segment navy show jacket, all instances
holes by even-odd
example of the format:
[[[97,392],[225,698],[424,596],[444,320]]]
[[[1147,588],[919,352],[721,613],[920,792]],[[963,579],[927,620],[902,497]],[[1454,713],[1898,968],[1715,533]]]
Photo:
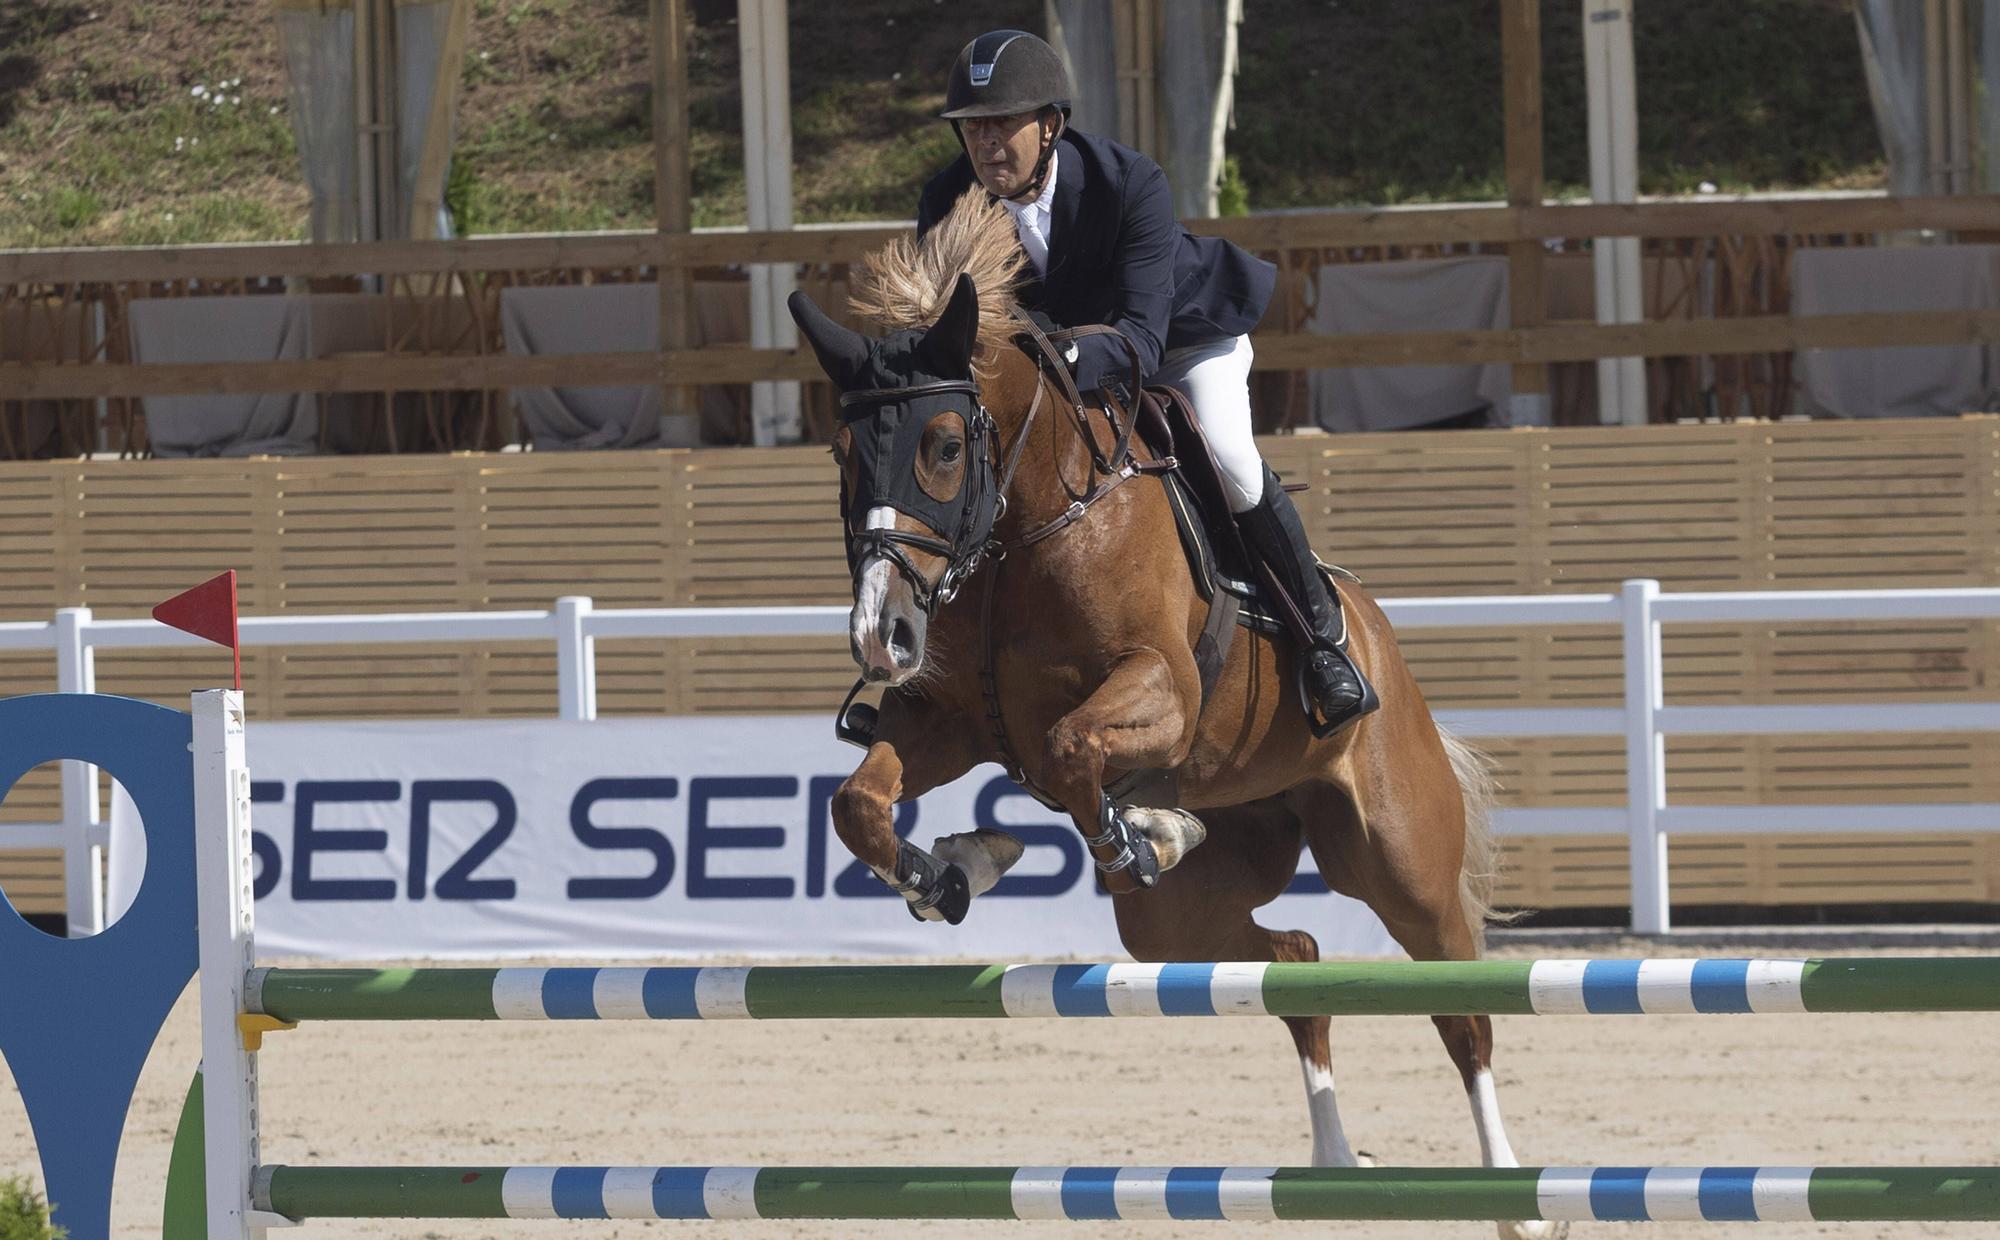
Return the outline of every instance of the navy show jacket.
[[[1163,169],[1147,155],[1113,141],[1065,128],[1057,154],[1048,266],[1038,290],[1023,289],[1023,301],[1067,327],[1103,323],[1118,328],[1139,352],[1143,374],[1151,378],[1164,351],[1249,333],[1263,316],[1275,285],[1275,267],[1221,238],[1194,236],[1180,225]],[[944,216],[975,179],[969,159],[963,154],[924,186],[917,211],[920,238]],[[1090,336],[1078,341],[1077,383],[1087,389],[1130,373],[1127,352],[1109,336]]]

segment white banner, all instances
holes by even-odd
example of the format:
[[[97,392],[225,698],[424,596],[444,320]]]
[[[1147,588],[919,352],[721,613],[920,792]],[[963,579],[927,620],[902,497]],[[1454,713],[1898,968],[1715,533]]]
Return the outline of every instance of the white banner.
[[[901,809],[897,825],[919,842],[980,825],[1011,831],[1029,844],[1021,864],[956,927],[917,922],[873,874],[854,862],[832,830],[829,799],[861,754],[834,739],[823,717],[771,716],[575,722],[253,723],[248,733],[257,862],[257,938],[260,957],[337,959],[714,956],[1019,958],[1120,955],[1110,902],[1098,889],[1074,826],[1019,791],[997,767],[983,767]],[[1327,891],[1305,858],[1295,889],[1258,915],[1267,926],[1310,930],[1327,956],[1379,956],[1397,951],[1366,907]],[[129,839],[131,806],[122,796],[114,803],[113,840]]]

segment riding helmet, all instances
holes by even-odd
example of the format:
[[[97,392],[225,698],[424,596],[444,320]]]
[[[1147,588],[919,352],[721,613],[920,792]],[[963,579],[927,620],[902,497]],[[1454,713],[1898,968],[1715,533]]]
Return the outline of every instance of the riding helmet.
[[[964,46],[951,71],[942,119],[955,120],[1033,112],[1050,105],[1059,108],[1066,119],[1071,111],[1071,87],[1060,56],[1045,40],[1025,31],[1006,29],[985,33]]]

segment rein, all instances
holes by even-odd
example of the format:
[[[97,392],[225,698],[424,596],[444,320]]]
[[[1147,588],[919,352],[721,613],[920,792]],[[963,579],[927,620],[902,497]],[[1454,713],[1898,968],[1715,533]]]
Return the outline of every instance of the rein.
[[[979,647],[982,654],[978,677],[990,729],[1009,777],[1044,805],[1060,812],[1068,812],[1025,774],[1008,734],[999,698],[992,624],[1000,562],[1011,552],[1032,546],[1080,522],[1090,509],[1130,479],[1143,473],[1164,473],[1176,467],[1174,458],[1142,463],[1133,458],[1130,446],[1137,419],[1142,378],[1138,350],[1115,328],[1094,325],[1048,334],[1017,306],[1012,312],[1023,333],[1036,343],[1038,380],[1031,406],[1009,455],[1000,484],[1002,509],[1047,388],[1047,375],[1052,370],[1073,412],[1077,431],[1092,455],[1093,486],[1083,497],[1073,500],[1061,515],[992,549],[993,570],[988,573],[982,593]],[[1109,458],[1099,450],[1090,428],[1088,407],[1057,344],[1093,334],[1113,334],[1127,349],[1132,368],[1132,408],[1120,411],[1106,393],[1104,411],[1118,433]]]

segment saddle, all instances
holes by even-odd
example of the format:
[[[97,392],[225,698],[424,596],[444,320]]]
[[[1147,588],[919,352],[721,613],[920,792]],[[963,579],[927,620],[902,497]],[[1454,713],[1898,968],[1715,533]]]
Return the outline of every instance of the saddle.
[[[1236,601],[1235,624],[1271,636],[1289,632],[1282,610],[1290,600],[1275,601],[1254,555],[1246,545],[1232,515],[1220,470],[1193,414],[1191,401],[1177,389],[1163,385],[1147,387],[1140,398],[1139,439],[1156,458],[1174,461],[1174,468],[1161,475],[1198,595],[1213,606],[1219,593]],[[1340,578],[1359,580],[1346,570],[1321,563],[1319,569],[1332,589]],[[1286,489],[1305,490],[1303,483]]]
[[[1193,652],[1200,678],[1202,710],[1206,708],[1239,627],[1271,636],[1296,634],[1302,626],[1298,607],[1246,545],[1230,508],[1220,470],[1185,394],[1167,384],[1142,387],[1128,409],[1124,435],[1135,439],[1151,458],[1140,471],[1160,477],[1197,593],[1210,610]],[[1106,796],[1116,804],[1166,808],[1179,807],[1179,782],[1177,770],[1130,770],[1106,786]],[[1333,591],[1340,577],[1356,580],[1350,572],[1320,563],[1318,568]],[[1108,406],[1101,407],[1117,432],[1118,413]]]

